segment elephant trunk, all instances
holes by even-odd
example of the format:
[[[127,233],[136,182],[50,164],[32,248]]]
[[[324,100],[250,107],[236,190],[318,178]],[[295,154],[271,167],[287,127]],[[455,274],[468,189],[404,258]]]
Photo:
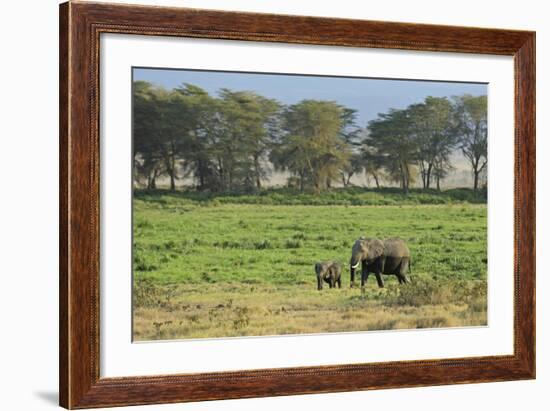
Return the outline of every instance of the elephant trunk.
[[[355,278],[355,270],[359,267],[360,259],[355,257],[353,255],[350,261],[350,286],[351,288],[354,286]]]

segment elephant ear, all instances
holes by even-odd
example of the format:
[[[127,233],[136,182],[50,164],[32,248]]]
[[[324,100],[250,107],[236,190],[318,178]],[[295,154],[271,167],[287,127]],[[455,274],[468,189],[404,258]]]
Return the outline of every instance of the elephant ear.
[[[369,241],[368,248],[368,258],[369,260],[373,260],[383,255],[384,251],[384,246],[383,242],[377,239],[373,239]]]

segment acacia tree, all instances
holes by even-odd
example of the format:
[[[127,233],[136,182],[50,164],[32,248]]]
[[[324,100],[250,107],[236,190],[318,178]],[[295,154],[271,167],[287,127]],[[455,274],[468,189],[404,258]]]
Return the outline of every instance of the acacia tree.
[[[379,118],[369,122],[368,127],[369,133],[364,142],[370,151],[371,155],[378,159],[381,163],[389,176],[393,181],[398,182],[405,193],[408,193],[411,183],[414,182],[414,165],[417,161],[418,144],[412,131],[412,122],[409,110],[401,110],[391,109],[388,113],[379,114]]]
[[[417,155],[423,186],[426,190],[430,187],[434,173],[439,187],[439,182],[446,174],[449,161],[449,157],[457,143],[456,134],[453,119],[453,109],[452,105],[447,98],[438,98],[428,96],[423,103],[411,105],[407,109],[410,116],[412,130],[410,131],[414,134],[417,144]]]
[[[306,185],[311,184],[316,193],[330,187],[331,181],[337,179],[342,169],[348,162],[350,151],[348,145],[342,136],[345,126],[345,113],[344,108],[334,102],[315,100],[304,100],[296,104],[287,107],[282,116],[282,122],[283,132],[272,153],[271,158],[277,168],[283,170],[287,170],[299,179],[300,190],[304,190]]]
[[[469,95],[465,95],[455,98],[455,116],[457,124],[457,131],[460,136],[460,140],[459,144],[463,154],[469,161],[471,166],[474,179],[474,191],[478,190],[480,177],[487,164],[487,136],[488,132],[487,123],[487,96],[480,96],[476,97]]]
[[[355,175],[361,173],[364,169],[364,160],[360,150],[362,134],[364,130],[357,125],[356,122],[357,110],[342,107],[342,127],[341,136],[348,146],[351,153],[349,161],[343,164],[340,171],[342,184],[344,187],[348,187],[351,183],[351,178]]]
[[[161,143],[161,151],[163,159],[165,171],[169,178],[171,192],[176,189],[176,181],[180,176],[180,171],[183,165],[184,150],[188,146],[187,141],[189,135],[193,128],[193,121],[189,121],[193,117],[193,113],[186,101],[186,97],[176,91],[171,91],[165,98],[160,101],[159,106],[161,126],[159,128],[162,136]]]
[[[441,192],[441,182],[454,168],[450,160],[449,155],[444,157],[436,157],[433,170],[433,174],[435,178],[436,182],[436,189]]]
[[[380,188],[380,171],[384,166],[384,156],[377,153],[375,149],[362,144],[361,150],[362,162],[368,185],[370,177],[374,178],[376,188]]]
[[[269,99],[252,92],[239,92],[223,89],[220,94],[222,100],[221,111],[224,121],[224,146],[227,151],[226,155],[233,158],[226,157],[229,167],[229,188],[233,187],[233,180],[236,176],[247,187],[254,187],[261,190],[261,182],[267,175],[267,155],[270,148],[272,139],[276,130],[276,117],[282,106],[275,100]]]
[[[133,154],[134,168],[136,173],[136,179],[143,178],[146,180],[146,188],[151,189],[156,188],[156,181],[159,176],[164,173],[164,168],[162,152],[162,118],[160,106],[165,94],[161,93],[147,82],[139,81],[134,83],[133,96],[134,121],[133,126],[134,153]]]
[[[210,189],[215,190],[219,188],[219,184],[215,160],[217,138],[219,126],[218,100],[212,97],[202,88],[189,84],[185,84],[176,90],[181,97],[180,102],[184,108],[181,113],[181,128],[185,136],[182,147],[183,168],[196,179],[198,190]]]
[[[176,90],[176,96],[170,99],[176,109],[170,125],[177,130],[179,155],[184,169],[196,179],[198,189],[229,190],[243,186],[254,186],[261,189],[261,179],[266,176],[266,163],[264,159],[269,149],[272,117],[277,114],[280,106],[275,100],[271,100],[250,92],[236,92],[226,89],[221,89],[219,98],[212,97],[205,90],[193,85],[185,84]]]
[[[418,165],[424,188],[430,188],[434,180],[440,190],[440,183],[452,169],[451,156],[456,147],[460,148],[472,165],[475,191],[486,169],[487,157],[487,97],[460,96],[454,99],[452,104],[445,98],[428,97],[422,103],[414,104],[403,110],[392,109],[369,122],[366,131],[355,124],[356,111],[330,101],[306,100],[284,108],[276,101],[254,93],[222,89],[217,96],[212,96],[199,87],[187,83],[171,91],[140,81],[134,83],[134,161],[137,181],[146,181],[147,188],[155,188],[159,177],[169,177],[171,190],[175,190],[177,179],[183,176],[193,178],[199,190],[261,189],[263,180],[269,175],[270,163],[277,169],[289,171],[302,190],[309,186],[317,193],[328,188],[338,179],[344,187],[349,186],[353,176],[363,172],[380,187],[379,173],[381,169],[406,192],[414,181]]]
[[[349,161],[343,165],[341,170],[342,186],[346,187],[350,186],[351,182],[351,178],[355,175],[361,173],[365,168],[365,162],[362,153],[358,152],[355,152],[350,155]]]

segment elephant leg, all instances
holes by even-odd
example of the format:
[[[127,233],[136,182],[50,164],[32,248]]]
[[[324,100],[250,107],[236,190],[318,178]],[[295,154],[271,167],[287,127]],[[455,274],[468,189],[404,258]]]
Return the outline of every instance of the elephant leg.
[[[384,281],[383,281],[381,273],[379,271],[375,272],[376,279],[379,287],[380,288],[384,288]]]
[[[386,258],[381,258],[375,263],[374,267],[376,279],[378,284],[379,288],[383,288],[384,286],[384,282],[382,276],[383,271],[384,273],[385,259]]]
[[[319,275],[317,278],[317,288],[319,291],[322,290],[323,286],[321,277]]]
[[[401,280],[403,284],[409,283],[409,280],[408,280],[406,275],[408,270],[409,264],[409,259],[403,259],[400,265],[398,276],[400,280],[401,283]]]
[[[365,276],[364,281],[365,279],[365,284],[366,284],[370,275],[370,273],[368,270],[365,274]]]
[[[364,287],[369,275],[368,270],[368,266],[366,261],[362,261],[361,274],[361,285],[362,289]]]
[[[341,288],[341,278],[338,278],[337,282],[338,286],[338,288]]]

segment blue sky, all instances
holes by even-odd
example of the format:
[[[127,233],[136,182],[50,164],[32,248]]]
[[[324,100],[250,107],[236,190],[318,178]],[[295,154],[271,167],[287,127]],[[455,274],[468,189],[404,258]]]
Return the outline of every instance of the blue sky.
[[[335,101],[342,105],[357,110],[357,125],[364,127],[369,120],[376,118],[378,113],[386,112],[391,108],[401,109],[413,103],[420,102],[428,96],[441,97],[465,94],[480,95],[487,95],[487,84],[469,83],[359,78],[287,75],[228,72],[182,70],[163,69],[134,68],[134,80],[144,80],[171,90],[187,82],[199,86],[214,96],[220,88],[227,88],[237,91],[250,90],[269,98],[273,98],[285,104],[292,104],[304,99],[318,99]]]

